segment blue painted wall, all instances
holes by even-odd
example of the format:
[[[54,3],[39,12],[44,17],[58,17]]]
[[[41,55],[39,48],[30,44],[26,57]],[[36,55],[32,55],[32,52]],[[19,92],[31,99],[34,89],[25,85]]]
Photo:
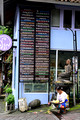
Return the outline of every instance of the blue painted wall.
[[[47,104],[48,102],[48,93],[24,93],[24,83],[20,83],[19,87],[20,85],[20,95],[19,93],[20,98],[26,98],[27,102],[28,105],[29,103],[30,102],[35,99],[39,99],[41,102],[41,104]]]
[[[77,32],[77,47],[80,52],[80,30],[78,31]]]
[[[51,28],[51,42],[50,43],[51,49],[55,49],[56,51],[56,49],[61,50],[73,50],[73,35],[71,31],[70,30],[66,30],[62,29],[64,30]],[[77,45],[79,51],[80,49],[80,30],[77,30]]]

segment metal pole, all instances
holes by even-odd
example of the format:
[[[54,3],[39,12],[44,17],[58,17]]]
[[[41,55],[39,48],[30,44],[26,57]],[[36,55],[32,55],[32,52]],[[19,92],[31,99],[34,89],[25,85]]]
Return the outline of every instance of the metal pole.
[[[75,91],[75,82],[73,85],[73,98],[74,106],[76,105],[76,101],[75,98],[76,100]]]
[[[57,80],[57,76],[58,72],[57,74],[58,66],[58,50],[56,50],[56,82]]]
[[[75,63],[75,56],[77,56],[77,44],[76,31],[74,31],[70,28],[67,28],[72,32],[73,36],[73,48],[75,55],[74,53],[73,62],[73,101],[74,105],[76,105],[76,101],[75,90],[75,85],[76,75],[74,71]],[[77,94],[78,92],[78,80],[77,82]]]
[[[76,100],[75,91],[75,73],[73,73],[73,96],[74,106],[76,105],[76,101],[75,98]],[[76,51],[76,47],[75,40],[75,33],[73,31],[73,50]],[[75,57],[74,60],[73,65],[75,65]],[[74,68],[73,67],[73,69],[74,69]]]
[[[74,107],[76,105],[75,96],[75,57],[72,58],[73,66],[73,99]]]
[[[77,39],[76,30],[75,33],[75,44],[76,50],[75,48],[76,52],[76,56],[77,54]]]
[[[74,72],[75,59],[75,57],[74,57],[73,58],[73,99],[74,107],[76,105],[76,101],[75,90],[75,78],[76,76]],[[73,56],[75,56],[77,52],[77,43],[76,34],[76,30],[75,32],[71,29],[70,29],[73,35],[73,49],[75,53],[75,55]]]
[[[76,46],[76,56],[77,56],[77,35],[76,35],[76,31],[75,31],[75,46]],[[80,94],[78,93],[78,70],[77,70],[77,98],[79,100],[78,95]],[[77,60],[79,60],[77,59]],[[77,64],[78,64],[78,63]],[[77,68],[78,69],[78,68]]]

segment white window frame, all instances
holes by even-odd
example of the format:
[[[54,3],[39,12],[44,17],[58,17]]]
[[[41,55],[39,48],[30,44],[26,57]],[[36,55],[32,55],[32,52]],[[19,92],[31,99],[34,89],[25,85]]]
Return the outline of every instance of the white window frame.
[[[59,29],[65,30],[64,26],[63,28],[64,24],[63,26],[64,22],[64,10],[71,10],[72,12],[72,16],[71,29],[75,31],[75,30],[80,31],[80,29],[75,28],[75,11],[80,11],[80,8],[76,7],[75,9],[75,7],[71,7],[59,6],[55,6],[56,9],[60,9],[60,26],[58,27],[54,27],[52,26],[50,27],[56,30],[61,30]]]
[[[26,84],[32,84],[32,89],[34,89],[34,84],[37,84],[37,83],[24,83],[24,93],[26,94],[26,93],[42,93],[43,94],[43,93],[48,93],[48,82],[46,83],[47,84],[47,89],[46,92],[43,91],[43,92],[36,92],[36,91],[35,92],[25,92],[25,86]],[[43,83],[40,83],[40,84],[43,84]],[[45,83],[44,84],[45,84]]]

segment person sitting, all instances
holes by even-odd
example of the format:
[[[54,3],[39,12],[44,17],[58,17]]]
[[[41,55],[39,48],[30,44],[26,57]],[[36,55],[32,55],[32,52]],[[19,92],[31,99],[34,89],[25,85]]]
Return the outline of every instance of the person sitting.
[[[72,60],[68,59],[67,58],[65,68],[65,72],[63,72],[59,74],[58,75],[58,80],[65,79],[66,80],[70,80],[70,77],[72,69],[71,64],[70,66],[71,61]]]
[[[59,87],[56,87],[57,95],[57,101],[60,101],[58,103],[54,103],[54,101],[54,100],[49,102],[48,105],[52,103],[52,104],[56,104],[55,105],[58,110],[58,114],[59,113],[61,112],[66,113],[66,108],[69,107],[69,98],[67,94],[65,94],[67,93],[62,90],[63,88],[61,86],[57,86]]]

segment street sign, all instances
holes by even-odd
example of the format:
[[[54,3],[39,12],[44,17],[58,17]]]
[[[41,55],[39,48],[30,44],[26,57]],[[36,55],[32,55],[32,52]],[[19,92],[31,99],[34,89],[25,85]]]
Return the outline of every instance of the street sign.
[[[5,51],[9,50],[12,46],[12,41],[11,37],[5,34],[1,34],[3,35],[0,35],[0,49],[1,51]]]

